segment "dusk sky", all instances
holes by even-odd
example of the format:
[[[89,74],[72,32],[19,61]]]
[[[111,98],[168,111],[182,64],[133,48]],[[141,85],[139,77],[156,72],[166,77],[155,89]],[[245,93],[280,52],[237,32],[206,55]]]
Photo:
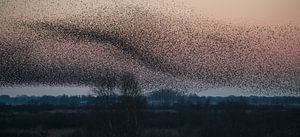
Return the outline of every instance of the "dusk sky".
[[[90,94],[90,88],[96,85],[109,74],[118,77],[124,73],[133,73],[138,80],[142,91],[146,92],[164,88],[170,88],[195,93],[206,96],[222,96],[233,95],[300,96],[300,90],[300,0],[166,0],[162,1],[154,0],[127,0],[123,1],[113,0],[18,0],[10,1],[0,0],[0,95],[6,94],[14,96],[21,94],[33,95]]]

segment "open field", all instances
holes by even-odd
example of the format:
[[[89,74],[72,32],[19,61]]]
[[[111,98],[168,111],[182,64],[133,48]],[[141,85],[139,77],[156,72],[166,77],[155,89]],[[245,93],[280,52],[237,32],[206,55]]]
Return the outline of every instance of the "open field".
[[[295,107],[267,106],[256,106],[239,103],[223,103],[216,105],[179,105],[160,107],[146,106],[140,109],[128,110],[118,104],[107,108],[96,106],[73,107],[67,106],[60,106],[42,105],[36,106],[32,105],[16,106],[8,106],[2,105],[0,111],[0,136],[7,137],[99,137],[114,137],[125,136],[156,137],[233,137],[237,136],[246,137],[299,137],[300,133],[300,108]]]

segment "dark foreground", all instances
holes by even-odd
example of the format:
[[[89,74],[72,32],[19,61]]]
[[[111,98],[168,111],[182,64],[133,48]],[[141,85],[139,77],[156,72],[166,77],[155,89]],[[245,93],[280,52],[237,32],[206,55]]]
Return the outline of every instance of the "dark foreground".
[[[132,137],[136,136],[141,137],[300,137],[300,108],[296,107],[292,107],[274,106],[270,105],[266,106],[262,105],[256,106],[236,102],[234,103],[221,103],[214,105],[190,105],[156,106],[157,107],[149,106],[129,107],[121,104],[113,105],[109,107],[89,106],[63,106],[41,105],[21,105],[17,106],[3,105],[0,106],[0,136],[3,137]]]

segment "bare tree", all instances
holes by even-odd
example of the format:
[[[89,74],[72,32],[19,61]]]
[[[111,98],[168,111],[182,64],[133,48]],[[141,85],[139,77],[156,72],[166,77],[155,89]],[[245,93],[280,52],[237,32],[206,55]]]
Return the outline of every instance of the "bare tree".
[[[138,81],[137,81],[135,76],[133,74],[129,73],[125,73],[121,78],[121,92],[123,96],[129,96],[133,97],[140,96],[141,94],[141,92],[138,85]]]
[[[102,77],[92,90],[97,96],[100,103],[106,107],[107,115],[105,116],[107,121],[108,132],[107,133],[111,136],[127,136],[134,137],[138,136],[139,121],[141,108],[145,103],[141,95],[141,91],[137,80],[133,73],[125,73],[122,75],[117,75],[113,73],[108,73],[108,70],[103,79]],[[110,97],[115,96],[117,95],[120,102],[120,107],[114,108],[116,107],[111,106]],[[119,95],[115,92],[117,87],[121,90]],[[122,114],[121,116],[115,117],[120,111]],[[115,102],[117,98],[113,98]]]
[[[115,94],[114,90],[117,86],[118,85],[117,82],[116,74],[113,73],[107,70],[104,76],[95,86],[92,90],[93,93],[96,94],[96,95],[98,99],[98,103],[99,103],[105,106],[108,105],[109,101],[109,97],[116,95],[116,92]]]
[[[141,94],[141,90],[139,86],[138,82],[135,76],[131,73],[125,73],[121,78],[121,93],[123,109],[125,113],[124,113],[126,116],[126,126],[123,127],[126,128],[126,134],[129,136],[133,137],[138,136],[138,133],[137,133],[140,126],[140,122],[139,120],[141,116],[141,112],[140,114],[142,108],[145,103],[145,101]]]

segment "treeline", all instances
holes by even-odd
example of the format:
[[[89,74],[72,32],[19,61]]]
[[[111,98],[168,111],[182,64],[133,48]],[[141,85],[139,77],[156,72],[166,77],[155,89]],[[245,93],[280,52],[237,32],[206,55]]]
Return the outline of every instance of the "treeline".
[[[266,105],[254,106],[244,102],[244,98],[236,97],[227,97],[227,99],[232,98],[240,101],[236,102],[230,101],[213,104],[213,98],[206,98],[203,104],[175,104],[172,106],[159,106],[151,107],[151,105],[145,108],[139,107],[141,103],[136,101],[130,102],[126,97],[120,97],[122,102],[116,102],[111,106],[104,109],[97,109],[99,106],[91,107],[88,106],[78,107],[46,105],[6,105],[0,106],[0,137],[50,137],[54,136],[61,137],[151,137],[197,137],[201,136],[206,137],[236,137],[240,136],[245,137],[299,137],[299,131],[300,113],[299,108],[282,107]],[[77,96],[73,98],[80,98],[83,96]],[[93,100],[97,97],[89,97]],[[184,96],[188,98],[194,96]],[[72,98],[67,96],[65,98]],[[53,97],[54,99],[59,97]]]
[[[156,91],[144,96],[139,97],[149,106],[173,106],[178,104],[183,105],[216,105],[221,103],[228,102],[245,103],[251,105],[268,105],[281,106],[300,107],[300,97],[261,97],[257,96],[243,97],[239,96],[217,97],[207,97],[203,96],[191,95],[178,94],[174,91],[167,89],[169,90],[162,90]],[[0,105],[43,105],[66,106],[92,106],[99,105],[97,106],[106,105],[111,105],[115,104],[120,103],[122,97],[118,95],[96,96],[87,95],[75,96],[59,95],[61,96],[28,96],[24,95],[13,97],[6,95],[0,95]]]

